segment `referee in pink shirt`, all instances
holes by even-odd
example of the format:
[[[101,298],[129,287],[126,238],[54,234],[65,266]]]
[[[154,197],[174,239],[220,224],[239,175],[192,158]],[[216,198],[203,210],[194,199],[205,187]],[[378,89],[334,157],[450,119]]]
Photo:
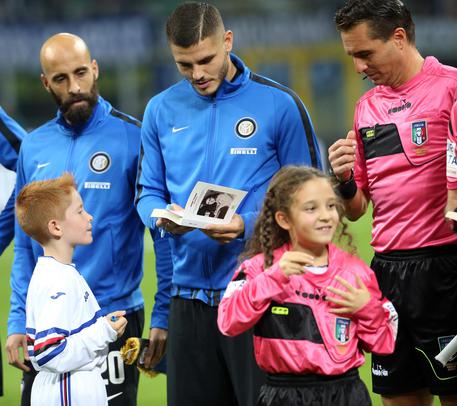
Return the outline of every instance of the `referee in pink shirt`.
[[[399,314],[399,329],[395,352],[391,356],[372,356],[373,391],[382,395],[384,406],[432,405],[434,395],[438,395],[443,405],[457,405],[457,366],[455,362],[444,367],[433,358],[457,333],[457,237],[443,218],[447,200],[446,169],[446,139],[451,107],[457,98],[457,69],[443,65],[434,57],[423,58],[415,46],[415,27],[409,11],[400,0],[350,0],[336,12],[335,20],[346,53],[353,59],[355,70],[373,83],[374,87],[363,95],[356,104],[353,129],[329,148],[329,160],[334,174],[339,182],[339,191],[344,199],[348,218],[355,221],[364,214],[370,201],[373,205],[373,230],[371,243],[375,252],[371,265],[376,274],[383,294],[392,301]]]

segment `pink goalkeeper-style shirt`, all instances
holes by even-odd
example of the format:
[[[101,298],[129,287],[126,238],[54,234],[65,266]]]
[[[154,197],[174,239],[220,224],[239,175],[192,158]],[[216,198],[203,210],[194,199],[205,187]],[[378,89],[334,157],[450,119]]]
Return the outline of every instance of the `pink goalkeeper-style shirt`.
[[[440,64],[435,57],[427,57],[420,73],[403,85],[397,88],[377,86],[366,93],[357,103],[354,122],[358,145],[356,163],[354,171],[357,185],[373,202],[373,218],[372,245],[375,251],[381,253],[396,250],[404,250],[451,244],[457,244],[457,235],[452,233],[444,218],[444,210],[447,198],[446,159],[446,146],[450,112],[457,95],[457,69]]]

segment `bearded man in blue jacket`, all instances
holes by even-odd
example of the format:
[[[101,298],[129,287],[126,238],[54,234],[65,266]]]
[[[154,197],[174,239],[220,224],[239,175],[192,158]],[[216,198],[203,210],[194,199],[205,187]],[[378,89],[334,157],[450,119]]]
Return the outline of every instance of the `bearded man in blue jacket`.
[[[72,172],[86,208],[93,216],[93,244],[75,247],[73,261],[93,291],[104,315],[118,308],[127,312],[128,326],[122,338],[110,345],[107,363],[102,372],[111,406],[136,405],[138,374],[136,367],[124,365],[118,350],[129,336],[141,337],[144,323],[144,303],[140,288],[142,276],[144,227],[134,207],[135,183],[137,172],[141,122],[115,109],[98,94],[97,81],[99,72],[97,62],[91,58],[88,47],[81,38],[71,34],[55,34],[43,44],[40,54],[43,85],[56,101],[58,108],[57,116],[29,134],[23,142],[18,159],[16,191],[29,182],[58,177],[64,172]],[[22,346],[27,360],[25,336],[25,303],[27,289],[37,257],[43,254],[41,248],[16,226],[13,269],[11,275],[11,307],[8,322],[7,355],[9,363],[24,371],[23,406],[29,404],[31,386],[34,376],[30,363],[21,359],[19,351]],[[167,328],[168,295],[170,274],[169,245],[167,239],[161,239],[154,245],[160,271],[160,292],[156,297],[154,328]]]
[[[269,79],[252,73],[240,59],[232,53],[233,33],[225,30],[219,11],[213,6],[205,3],[185,3],[174,9],[167,22],[167,37],[176,66],[184,79],[151,99],[145,111],[142,132],[142,150],[138,175],[137,208],[145,225],[153,229],[162,228],[170,235],[173,264],[172,296],[170,308],[167,355],[167,393],[169,406],[235,405],[250,406],[255,404],[262,378],[253,358],[252,334],[231,338],[222,336],[217,329],[217,307],[236,267],[237,259],[253,230],[254,222],[270,179],[283,165],[300,164],[321,167],[319,150],[310,118],[301,100],[289,89]],[[163,208],[170,204],[172,208],[183,207],[196,181],[203,181],[244,190],[248,193],[229,225],[212,225],[203,230],[181,227],[167,220],[150,217],[153,208]]]

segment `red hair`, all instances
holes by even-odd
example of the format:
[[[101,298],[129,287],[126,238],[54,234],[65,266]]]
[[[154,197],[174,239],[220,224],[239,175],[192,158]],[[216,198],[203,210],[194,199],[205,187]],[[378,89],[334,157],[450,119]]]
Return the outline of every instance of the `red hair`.
[[[42,245],[49,241],[52,237],[48,229],[48,223],[53,219],[63,220],[65,216],[65,212],[71,203],[71,195],[73,190],[76,190],[76,185],[73,176],[68,173],[64,173],[63,175],[55,179],[31,182],[23,187],[16,199],[16,214],[19,224],[25,233]]]

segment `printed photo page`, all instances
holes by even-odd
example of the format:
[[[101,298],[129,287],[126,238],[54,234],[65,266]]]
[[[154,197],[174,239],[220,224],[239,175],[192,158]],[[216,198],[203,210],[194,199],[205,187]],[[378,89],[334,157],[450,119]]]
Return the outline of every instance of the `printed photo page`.
[[[154,209],[150,216],[160,218],[166,218],[180,225],[185,226],[199,228],[203,228],[210,224],[228,224],[231,220],[233,216],[247,192],[242,190],[236,189],[214,184],[198,181],[194,187],[186,203],[184,210],[180,211],[165,209]]]

